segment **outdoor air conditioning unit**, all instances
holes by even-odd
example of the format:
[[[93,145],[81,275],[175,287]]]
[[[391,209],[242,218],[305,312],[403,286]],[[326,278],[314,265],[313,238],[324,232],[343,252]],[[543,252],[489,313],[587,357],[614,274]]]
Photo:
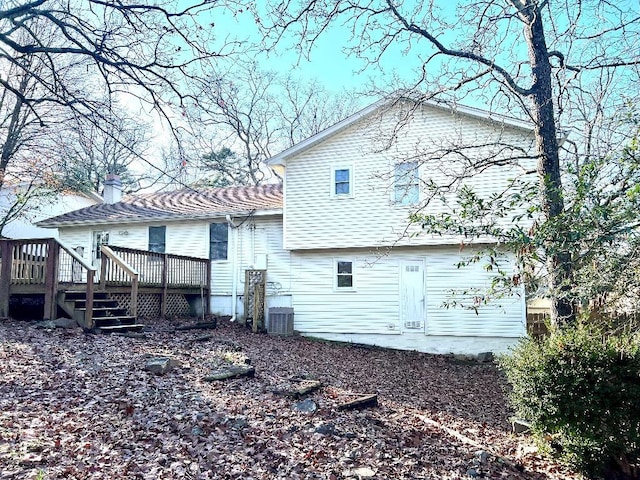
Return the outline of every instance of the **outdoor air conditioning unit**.
[[[285,307],[271,307],[268,311],[267,333],[273,335],[283,335],[285,336],[293,334],[294,326],[294,312],[293,308]]]

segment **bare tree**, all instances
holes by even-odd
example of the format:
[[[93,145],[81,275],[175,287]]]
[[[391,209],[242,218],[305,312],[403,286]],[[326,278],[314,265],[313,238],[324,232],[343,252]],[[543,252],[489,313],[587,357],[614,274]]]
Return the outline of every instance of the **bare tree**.
[[[61,186],[54,174],[52,158],[53,147],[52,134],[57,128],[45,128],[44,121],[51,127],[58,126],[63,119],[63,112],[55,105],[46,105],[40,106],[38,113],[23,101],[23,97],[36,97],[40,90],[37,78],[44,78],[46,73],[40,58],[34,55],[21,55],[14,58],[13,63],[8,65],[4,64],[7,84],[11,84],[11,89],[0,89],[0,190],[2,194],[2,208],[0,212],[0,235],[7,224],[13,220],[28,213],[30,209],[37,207],[36,200],[48,197]]]
[[[66,112],[67,118],[82,118],[99,129],[110,122],[105,115],[105,102],[125,98],[148,103],[171,125],[175,110],[182,107],[187,96],[185,85],[188,80],[199,78],[202,71],[218,58],[232,50],[232,41],[223,45],[215,43],[212,21],[218,2],[196,0],[131,3],[99,0],[7,0],[0,9],[0,95],[18,103],[43,126],[50,125],[52,120],[42,112],[54,107]],[[10,71],[34,85],[32,90],[23,90],[6,74]],[[5,172],[0,164],[0,182]]]
[[[315,82],[303,82],[274,72],[260,69],[256,64],[235,64],[230,70],[211,74],[196,97],[198,101],[190,111],[192,120],[197,156],[203,149],[208,151],[201,160],[192,162],[203,170],[214,173],[214,184],[260,184],[271,174],[263,163],[277,150],[287,148],[346,117],[355,109],[356,97],[347,93],[332,96]]]
[[[201,65],[218,56],[222,52],[212,52],[213,29],[203,13],[211,11],[218,4],[204,1],[137,3],[110,2],[101,0],[33,0],[28,2],[10,1],[4,3],[0,15],[0,58],[28,72],[28,67],[15,60],[18,55],[40,54],[53,75],[49,78],[39,78],[47,95],[38,97],[22,96],[22,100],[30,105],[46,102],[58,103],[81,111],[91,111],[94,100],[75,88],[74,84],[67,82],[55,75],[61,63],[80,65],[86,72],[97,75],[95,81],[112,94],[118,92],[142,96],[160,109],[164,100],[170,100],[163,93],[172,93],[171,100],[180,103],[184,98],[181,89],[181,80],[199,74]],[[7,79],[0,79],[0,85],[18,95]],[[35,23],[42,26],[37,31],[32,28]]]
[[[137,191],[144,180],[153,181],[152,173],[146,175],[131,169],[144,167],[145,163],[141,160],[150,146],[150,128],[142,120],[134,118],[121,108],[116,112],[113,105],[110,112],[101,113],[100,127],[90,118],[76,116],[61,130],[58,138],[60,147],[59,155],[60,175],[62,184],[77,191],[101,193],[103,183],[108,173],[120,176],[125,191]]]
[[[353,32],[352,42],[344,47],[352,54],[363,58],[370,69],[382,64],[389,55],[405,55],[418,66],[411,88],[428,89],[430,99],[435,95],[451,98],[473,93],[495,110],[519,112],[533,124],[537,162],[538,198],[543,223],[554,226],[555,237],[562,239],[570,236],[571,225],[562,220],[566,208],[561,173],[561,121],[570,116],[575,105],[594,85],[605,86],[607,76],[613,88],[624,82],[627,92],[630,78],[636,79],[640,62],[640,14],[637,4],[590,0],[577,3],[534,0],[483,1],[459,4],[455,9],[444,2],[436,1],[409,3],[392,0],[292,1],[271,2],[271,16],[262,22],[266,34],[277,43],[286,41],[286,33],[294,34],[302,54],[306,53],[333,24],[342,24]],[[541,246],[546,262],[548,290],[552,299],[552,321],[557,324],[569,323],[575,316],[570,297],[572,270],[572,251],[567,243],[550,241]],[[600,119],[616,106],[599,104],[589,107],[600,112]],[[585,154],[585,148],[580,146],[580,154]],[[589,119],[598,117],[590,112]]]

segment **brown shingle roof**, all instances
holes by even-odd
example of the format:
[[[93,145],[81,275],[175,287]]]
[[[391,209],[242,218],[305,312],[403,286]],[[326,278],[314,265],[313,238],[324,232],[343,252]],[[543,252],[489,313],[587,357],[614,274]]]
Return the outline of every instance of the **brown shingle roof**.
[[[248,214],[258,211],[282,209],[282,185],[270,185],[218,188],[202,188],[197,190],[189,188],[174,191],[132,195],[125,197],[122,201],[112,204],[98,204],[37,222],[40,227],[54,227],[67,225],[146,222],[150,221],[216,217],[230,215]]]

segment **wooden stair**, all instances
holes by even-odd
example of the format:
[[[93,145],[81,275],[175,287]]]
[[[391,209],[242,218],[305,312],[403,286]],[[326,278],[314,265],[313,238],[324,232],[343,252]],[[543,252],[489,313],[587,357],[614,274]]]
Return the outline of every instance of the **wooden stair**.
[[[93,313],[92,317],[94,330],[105,333],[117,332],[138,331],[143,329],[145,325],[137,323],[137,318],[133,316],[127,315],[127,311],[119,306],[116,300],[110,298],[109,293],[104,291],[94,291],[93,308]],[[86,301],[86,295],[84,291],[66,291],[61,293],[58,304],[64,311],[77,321],[79,325],[85,325]]]

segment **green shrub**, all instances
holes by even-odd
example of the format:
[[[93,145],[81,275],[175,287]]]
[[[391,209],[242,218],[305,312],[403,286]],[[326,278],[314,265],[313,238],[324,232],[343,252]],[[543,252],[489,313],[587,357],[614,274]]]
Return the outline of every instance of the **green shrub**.
[[[518,415],[531,422],[533,432],[540,444],[590,477],[623,478],[640,478],[637,463],[640,458],[640,337],[636,334],[606,335],[594,327],[579,326],[553,333],[545,339],[538,341],[530,339],[523,340],[509,355],[501,358],[500,363],[512,388],[510,400]]]

